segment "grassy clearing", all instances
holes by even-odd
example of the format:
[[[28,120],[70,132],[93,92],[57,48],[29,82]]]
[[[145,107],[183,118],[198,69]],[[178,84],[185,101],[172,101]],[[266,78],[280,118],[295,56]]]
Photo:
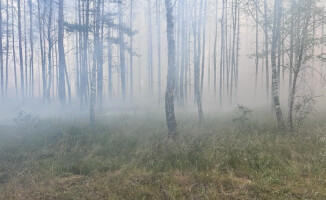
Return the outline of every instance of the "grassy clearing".
[[[274,125],[257,119],[241,123],[232,123],[232,116],[227,116],[224,120],[211,116],[206,116],[205,122],[201,127],[197,126],[196,115],[186,115],[179,117],[179,127],[180,135],[175,142],[167,141],[165,123],[161,116],[152,114],[148,115],[119,115],[102,118],[95,129],[81,120],[74,120],[67,122],[56,120],[42,120],[27,124],[23,123],[13,126],[0,127],[0,199],[165,199],[326,199],[326,132],[326,124],[315,120],[307,123],[301,131],[292,135],[277,132]]]

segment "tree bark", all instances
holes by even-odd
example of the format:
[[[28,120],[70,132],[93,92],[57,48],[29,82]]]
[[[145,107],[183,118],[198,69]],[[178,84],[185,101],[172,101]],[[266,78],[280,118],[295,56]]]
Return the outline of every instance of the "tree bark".
[[[58,18],[59,16],[58,23],[58,40],[59,60],[59,95],[61,106],[65,106],[66,102],[65,82],[65,71],[66,67],[65,54],[63,42],[64,36],[63,17],[63,0],[59,0],[59,9]]]
[[[21,88],[21,96],[24,100],[25,89],[24,91],[24,66],[23,59],[22,44],[21,21],[21,0],[19,0],[17,1],[18,7],[18,30],[19,48],[19,52],[20,66]]]
[[[272,40],[271,54],[272,70],[272,89],[273,97],[274,109],[276,113],[277,120],[279,128],[281,129],[285,129],[285,125],[279,99],[279,86],[277,69],[277,65],[276,61],[277,57],[276,58],[277,51],[277,47],[279,43],[280,35],[280,27],[282,16],[282,4],[282,0],[275,0],[274,11],[273,35]]]
[[[101,0],[97,0],[96,5],[95,27],[94,38],[94,42],[93,61],[92,69],[91,86],[90,106],[90,121],[91,125],[95,125],[95,114],[96,94],[96,66],[98,62],[100,54],[100,42],[99,38],[100,20],[100,12]]]
[[[174,27],[173,6],[171,0],[165,0],[166,14],[167,26],[167,30],[168,52],[168,65],[167,82],[167,86],[165,96],[165,104],[166,120],[168,128],[169,134],[169,136],[174,137],[177,135],[177,126],[174,109],[174,98],[175,76],[175,44]]]
[[[123,100],[124,102],[126,98],[126,82],[125,59],[125,52],[124,35],[122,30],[120,28],[119,31],[119,42],[120,48],[119,46],[120,54],[120,64],[121,84]],[[122,0],[118,3],[119,21],[119,25],[122,26],[123,26],[123,15],[122,4]]]

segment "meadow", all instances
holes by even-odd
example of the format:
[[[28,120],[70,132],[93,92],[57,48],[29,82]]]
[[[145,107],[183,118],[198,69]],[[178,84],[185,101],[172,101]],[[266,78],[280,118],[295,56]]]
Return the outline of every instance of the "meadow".
[[[95,127],[90,126],[88,120],[80,119],[63,120],[59,118],[42,119],[24,115],[19,116],[12,125],[4,125],[0,127],[0,199],[45,199],[49,200],[88,199],[326,199],[326,123],[323,116],[315,116],[294,132],[279,132],[272,116],[264,115],[254,115],[248,119],[240,120],[235,113],[226,114],[222,117],[211,114],[206,115],[203,124],[199,126],[196,113],[178,114],[178,137],[173,140],[168,138],[164,116],[158,113],[136,114],[125,113],[100,116]]]

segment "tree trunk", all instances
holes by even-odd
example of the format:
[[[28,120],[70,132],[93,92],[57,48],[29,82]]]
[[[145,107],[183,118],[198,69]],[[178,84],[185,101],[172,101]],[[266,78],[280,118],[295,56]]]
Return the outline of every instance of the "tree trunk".
[[[125,48],[123,31],[120,28],[119,30],[119,42],[120,48],[119,46],[120,54],[120,63],[121,83],[123,100],[124,102],[126,98],[126,80],[125,75],[126,77],[125,64]],[[118,3],[119,21],[119,25],[122,26],[123,26],[123,15],[122,4],[122,0]]]
[[[270,91],[269,70],[269,43],[268,38],[269,40],[268,31],[268,26],[267,5],[267,0],[264,0],[264,21],[265,43],[265,58],[266,76],[266,98],[269,103],[270,95]]]
[[[175,44],[174,27],[173,6],[171,0],[165,0],[166,11],[167,29],[168,52],[168,66],[167,81],[167,85],[165,97],[165,104],[166,120],[169,132],[169,136],[174,137],[177,135],[177,127],[175,115],[174,110],[174,98],[175,76]]]
[[[38,10],[38,18],[39,32],[40,48],[41,54],[42,72],[42,78],[43,96],[43,101],[45,101],[47,95],[46,94],[46,76],[45,59],[43,43],[43,31],[41,19],[40,2],[40,0],[37,0]]]
[[[131,72],[129,72],[130,78],[129,83],[130,87],[129,85],[130,91],[130,97],[132,100],[133,94],[133,34],[131,34],[130,37],[130,67],[129,71]],[[130,0],[130,29],[132,32],[133,28],[133,0]]]
[[[294,128],[293,119],[293,110],[295,99],[296,92],[297,88],[297,82],[298,76],[301,70],[301,67],[303,63],[303,59],[306,46],[307,38],[307,33],[310,20],[310,14],[311,4],[308,3],[308,5],[304,7],[309,11],[304,18],[304,27],[302,27],[302,33],[297,35],[298,41],[296,42],[298,46],[297,49],[297,53],[296,53],[298,56],[297,60],[296,65],[293,71],[294,73],[293,79],[293,83],[291,88],[289,108],[289,122],[290,128],[293,132]],[[300,20],[298,20],[298,25],[297,29],[300,29]],[[299,16],[298,19],[300,18]]]
[[[257,88],[258,71],[259,61],[259,34],[258,25],[259,27],[258,20],[258,7],[259,3],[258,0],[254,0],[256,1],[255,4],[255,9],[256,21],[255,19],[256,23],[256,42],[255,40],[256,45],[255,62],[256,67],[255,74],[255,94],[256,96]]]
[[[218,7],[218,0],[216,0],[215,5],[216,9],[215,10],[215,32],[214,49],[214,57],[213,55],[214,63],[214,93],[216,97],[217,80],[217,46],[218,30],[218,11],[217,13]]]
[[[273,35],[272,40],[271,54],[272,70],[272,89],[274,108],[276,114],[278,125],[280,129],[285,129],[285,125],[279,99],[279,84],[278,79],[276,57],[277,52],[277,47],[279,43],[280,35],[280,27],[282,16],[282,7],[281,9],[282,4],[282,0],[275,0],[274,13]]]
[[[65,82],[65,71],[66,67],[65,54],[63,42],[64,36],[63,17],[63,0],[59,0],[59,9],[58,18],[59,16],[58,23],[58,40],[59,60],[59,85],[58,92],[59,90],[59,95],[61,106],[65,106],[66,102]]]
[[[15,84],[16,98],[18,95],[18,87],[17,74],[16,61],[15,42],[15,31],[14,26],[15,22],[14,17],[15,15],[14,6],[13,6],[12,7],[12,47],[13,55],[14,71]],[[14,0],[12,0],[12,6],[13,4],[14,2]]]
[[[203,29],[203,43],[202,47],[203,51],[202,56],[202,61],[201,66],[202,64],[201,71],[201,80],[200,87],[201,95],[203,94],[204,78],[205,60],[205,56],[206,34],[206,21],[207,5],[207,0],[205,0],[204,16]]]
[[[100,54],[100,42],[99,38],[100,20],[100,12],[101,0],[97,0],[96,5],[95,27],[94,38],[94,42],[93,61],[92,69],[91,86],[90,106],[90,121],[91,125],[95,125],[95,114],[96,94],[96,66],[98,62]]]
[[[97,61],[98,66],[97,69],[97,97],[99,106],[98,106],[100,110],[103,108],[103,43],[104,31],[103,33],[104,27],[104,21],[102,20],[100,20],[101,22],[99,26],[100,26],[101,33],[99,41],[98,52],[99,53]],[[100,15],[103,16],[104,16],[104,1],[102,1],[101,4],[101,10]]]
[[[158,80],[158,91],[159,105],[161,101],[161,7],[160,0],[156,0],[156,11],[157,17],[156,15],[157,33],[157,43],[158,61],[158,72],[157,76]]]
[[[34,49],[33,32],[34,34],[33,25],[33,7],[32,0],[29,0],[29,4],[30,24],[30,58],[30,84],[29,82],[30,88],[30,95],[32,99],[34,95]]]
[[[24,65],[23,60],[22,43],[21,26],[21,0],[19,0],[17,1],[18,7],[18,30],[19,48],[19,52],[20,66],[21,88],[21,96],[24,100],[25,89],[24,91]]]
[[[153,58],[152,49],[152,33],[151,10],[151,0],[147,0],[148,2],[148,11],[147,9],[148,15],[148,56],[147,60],[148,70],[148,81],[149,91],[150,97],[153,93],[153,63],[152,56]]]
[[[47,100],[49,104],[50,102],[52,79],[52,71],[54,68],[52,66],[52,38],[51,34],[52,28],[52,12],[53,6],[52,4],[53,0],[50,0],[50,9],[48,19],[48,54],[48,76],[49,78],[47,87]]]
[[[8,86],[8,78],[9,62],[9,0],[6,0],[6,24],[7,22],[6,29],[6,73],[5,77],[6,75],[5,88],[5,95],[7,98]]]

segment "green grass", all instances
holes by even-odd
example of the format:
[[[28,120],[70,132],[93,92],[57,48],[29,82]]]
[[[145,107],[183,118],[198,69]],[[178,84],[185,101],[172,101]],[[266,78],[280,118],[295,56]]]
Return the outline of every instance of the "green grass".
[[[326,199],[326,130],[326,122],[317,119],[311,120],[297,133],[279,133],[269,119],[265,121],[258,118],[242,123],[234,123],[231,116],[220,117],[206,116],[204,123],[200,128],[197,123],[196,115],[181,115],[178,119],[179,137],[174,141],[167,139],[166,126],[163,116],[154,114],[142,115],[120,115],[102,117],[94,129],[82,120],[74,120],[67,122],[55,119],[42,120],[28,124],[24,123],[0,127],[0,199],[166,199]]]

